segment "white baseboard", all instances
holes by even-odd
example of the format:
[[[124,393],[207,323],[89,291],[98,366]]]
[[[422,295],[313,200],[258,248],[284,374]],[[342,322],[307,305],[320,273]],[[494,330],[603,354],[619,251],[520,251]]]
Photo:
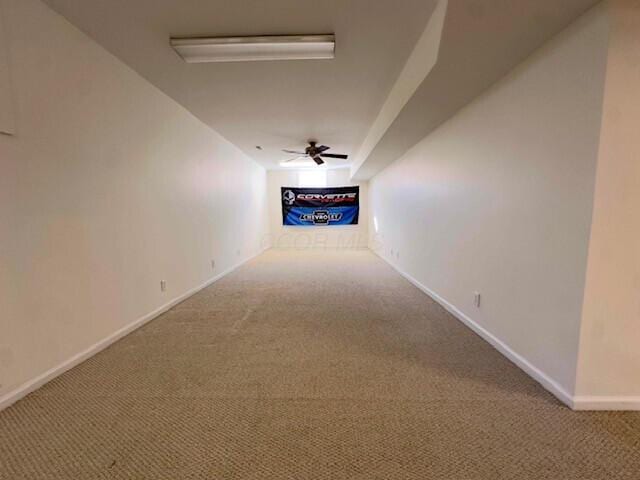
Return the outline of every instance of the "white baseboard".
[[[571,396],[559,384],[469,317],[452,304],[405,272],[372,249],[372,251],[415,286],[437,302],[450,313],[465,324],[549,391],[562,402],[575,410],[617,410],[640,411],[640,397],[622,396]],[[212,284],[270,248],[268,246],[256,254],[242,261],[208,280],[202,284],[177,297],[155,310],[122,328],[57,366],[45,372],[32,380],[25,383],[16,389],[0,397],[0,411],[6,408],[58,376],[91,357],[196,293]]]
[[[636,396],[579,396],[581,395],[573,397],[573,406],[574,410],[585,411],[640,411],[640,397]]]
[[[462,322],[535,380],[562,402],[571,408],[574,408],[574,399],[559,383],[536,367],[522,356],[513,350],[505,343],[469,317],[448,301],[438,294],[422,284],[384,257],[378,252],[372,249],[373,252],[397,271],[401,275],[411,283],[438,303],[456,318]]]
[[[118,330],[102,340],[92,345],[88,348],[31,380],[23,384],[16,389],[0,397],[0,411],[6,408],[60,375],[81,363],[152,320],[201,290],[207,287],[264,252],[266,248],[258,253],[244,260],[211,278],[202,284],[175,298],[153,311]]]

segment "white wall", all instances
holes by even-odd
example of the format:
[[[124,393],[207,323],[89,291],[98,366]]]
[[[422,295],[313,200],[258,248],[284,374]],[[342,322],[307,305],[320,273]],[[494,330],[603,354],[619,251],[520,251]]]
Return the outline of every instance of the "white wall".
[[[266,230],[266,171],[37,0],[4,0],[18,136],[0,136],[0,398],[120,329],[258,252]],[[160,279],[168,281],[167,292],[160,293]]]
[[[306,227],[288,226],[282,226],[281,193],[281,187],[286,186],[294,187],[305,186],[298,183],[300,170],[295,169],[279,170],[272,170],[267,173],[267,189],[269,213],[269,235],[267,243],[274,248],[293,248],[297,249],[316,248],[329,248],[333,249],[352,248],[368,248],[368,182],[351,182],[349,168],[327,170],[327,186],[332,187],[360,185],[360,212],[358,225]]]
[[[518,68],[369,182],[371,218],[371,246],[392,264],[441,297],[520,356],[564,394],[574,394],[577,353],[593,197],[607,51],[608,18],[603,7],[596,7]],[[473,306],[474,291],[482,292],[481,309]]]
[[[640,213],[640,81],[640,3],[636,0],[611,0],[612,25],[604,103],[604,115],[597,171],[596,192],[584,305],[577,392],[584,407],[598,408],[602,403],[611,406],[640,409]]]

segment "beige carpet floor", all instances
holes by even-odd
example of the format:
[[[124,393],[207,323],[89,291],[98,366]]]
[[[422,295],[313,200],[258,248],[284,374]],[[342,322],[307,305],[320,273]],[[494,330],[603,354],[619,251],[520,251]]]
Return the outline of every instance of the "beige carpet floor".
[[[253,261],[57,379],[0,414],[0,479],[32,479],[366,479],[524,479],[585,480],[640,479],[640,413],[573,413],[492,348],[369,252],[269,252]]]

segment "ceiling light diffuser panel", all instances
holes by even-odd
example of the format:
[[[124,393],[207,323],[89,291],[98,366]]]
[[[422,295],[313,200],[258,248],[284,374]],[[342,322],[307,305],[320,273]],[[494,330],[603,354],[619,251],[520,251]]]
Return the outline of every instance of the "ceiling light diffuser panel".
[[[304,60],[333,59],[335,55],[335,35],[307,35],[305,36],[265,36],[243,37],[185,38],[171,38],[171,45],[182,58],[188,63],[231,62],[253,61]]]

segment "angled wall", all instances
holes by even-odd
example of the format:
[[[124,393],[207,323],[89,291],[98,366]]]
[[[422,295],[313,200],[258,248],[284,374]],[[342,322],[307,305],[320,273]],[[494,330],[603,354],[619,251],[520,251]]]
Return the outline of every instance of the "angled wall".
[[[582,325],[576,404],[578,408],[607,408],[640,409],[640,213],[640,79],[640,3],[635,0],[610,0],[609,5],[612,23],[604,98],[604,110],[598,160],[593,220],[592,224]]]
[[[602,111],[609,28],[607,9],[599,4],[510,73],[370,181],[370,246],[391,264],[439,300],[569,405],[574,395],[582,309]],[[474,305],[474,292],[482,294],[480,308]]]
[[[106,340],[259,252],[266,229],[266,171],[63,19],[37,0],[2,0],[12,78],[17,135],[0,137],[0,407],[89,351]],[[161,279],[167,282],[164,293],[159,288]]]

